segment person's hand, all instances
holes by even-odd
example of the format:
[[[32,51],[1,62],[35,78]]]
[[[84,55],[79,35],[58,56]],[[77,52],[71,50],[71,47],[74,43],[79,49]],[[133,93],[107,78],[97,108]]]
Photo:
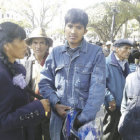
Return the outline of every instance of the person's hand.
[[[115,100],[111,101],[109,103],[109,110],[113,112],[116,108],[116,104]]]
[[[44,108],[45,112],[50,112],[50,104],[48,99],[41,99],[40,101],[42,104]]]
[[[58,114],[63,118],[65,118],[66,115],[68,110],[72,109],[71,108],[67,106],[60,104],[57,103],[55,106],[55,108]]]

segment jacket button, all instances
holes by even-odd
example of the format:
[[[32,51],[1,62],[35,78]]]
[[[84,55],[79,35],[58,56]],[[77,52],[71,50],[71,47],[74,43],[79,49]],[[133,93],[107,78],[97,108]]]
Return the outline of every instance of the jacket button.
[[[21,121],[25,119],[23,118],[25,117],[21,116],[19,118]]]
[[[25,119],[30,119],[30,117],[27,113],[25,116]]]
[[[39,111],[37,110],[33,112],[35,113],[33,114],[36,114],[36,116],[39,116]]]
[[[34,117],[33,112],[30,113],[30,114],[31,119],[32,118]]]

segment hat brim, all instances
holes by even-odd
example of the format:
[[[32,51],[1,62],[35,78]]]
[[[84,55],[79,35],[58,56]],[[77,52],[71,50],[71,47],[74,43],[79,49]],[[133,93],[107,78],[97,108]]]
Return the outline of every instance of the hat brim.
[[[47,44],[50,48],[53,44],[53,40],[51,38],[42,36],[37,36],[39,37],[34,37],[26,38],[25,40],[27,45],[31,45],[32,41],[32,39],[38,38],[42,38],[47,39],[45,40],[49,43]]]

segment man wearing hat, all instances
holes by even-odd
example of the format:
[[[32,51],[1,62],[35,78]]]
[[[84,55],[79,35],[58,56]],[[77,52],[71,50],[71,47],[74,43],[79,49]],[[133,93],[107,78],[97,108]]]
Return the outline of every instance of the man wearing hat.
[[[111,41],[107,41],[105,47],[104,46],[103,50],[106,58],[110,53],[110,51],[112,44],[112,42]]]
[[[29,45],[32,51],[31,55],[25,63],[26,72],[27,74],[26,81],[28,85],[29,85],[31,89],[35,91],[36,94],[39,94],[38,82],[40,81],[40,72],[42,69],[49,52],[49,48],[51,47],[53,42],[51,38],[47,37],[47,36],[44,29],[40,27],[39,27],[35,29],[34,29],[30,35],[29,38],[26,39],[27,45]],[[41,122],[35,129],[35,140],[48,140],[50,139],[49,132],[49,119],[47,118]],[[34,100],[34,97],[33,99],[30,100]]]
[[[129,41],[131,40],[124,39],[120,39],[116,41],[115,41],[113,45],[115,49],[106,59],[106,85],[105,102],[105,106],[106,112],[103,123],[104,124],[103,129],[103,140],[121,140],[121,138],[118,132],[118,125],[121,113],[120,112],[120,108],[122,99],[126,76],[130,73],[129,66],[127,60],[130,54],[131,46],[133,46],[133,42]]]
[[[32,33],[30,35],[28,39],[26,39],[27,45],[29,45],[33,51],[35,57],[40,64],[44,64],[43,63],[45,59],[48,54],[49,47],[51,47],[53,42],[51,38],[47,37],[47,36],[44,29],[40,27],[39,27],[35,29],[34,29]]]

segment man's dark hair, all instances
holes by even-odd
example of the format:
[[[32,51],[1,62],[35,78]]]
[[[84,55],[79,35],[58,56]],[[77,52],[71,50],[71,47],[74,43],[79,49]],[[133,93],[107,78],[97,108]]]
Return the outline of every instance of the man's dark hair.
[[[86,14],[83,10],[79,9],[73,8],[69,10],[65,16],[65,27],[66,25],[66,24],[70,22],[71,23],[79,23],[82,24],[86,29],[86,27],[88,23],[88,17],[87,12]]]
[[[135,63],[135,59],[139,59],[140,57],[140,51],[137,49],[132,49],[129,56],[128,61],[130,63]]]

